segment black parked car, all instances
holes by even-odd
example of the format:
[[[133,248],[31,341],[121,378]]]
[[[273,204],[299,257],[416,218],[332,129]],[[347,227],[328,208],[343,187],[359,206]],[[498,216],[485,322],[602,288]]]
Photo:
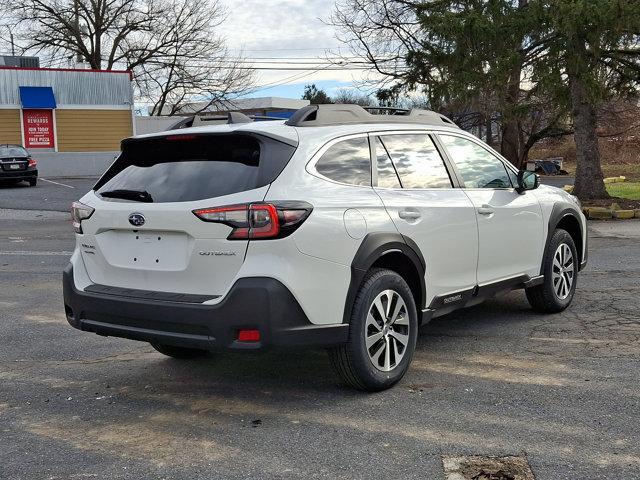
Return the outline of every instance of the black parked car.
[[[25,148],[19,145],[5,144],[0,144],[0,180],[27,181],[30,186],[35,186],[37,183],[38,170],[37,172],[37,162],[33,159]]]

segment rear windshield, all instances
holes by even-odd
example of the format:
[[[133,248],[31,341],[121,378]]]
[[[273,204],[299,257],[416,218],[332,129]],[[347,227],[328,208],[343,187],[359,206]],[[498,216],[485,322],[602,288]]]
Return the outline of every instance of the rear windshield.
[[[146,139],[136,139],[123,142],[123,152],[93,188],[105,199],[120,201],[130,201],[138,198],[148,202],[173,202],[192,201],[232,194],[265,186],[275,180],[294,153],[295,147],[264,136],[241,134],[220,135],[178,135]],[[130,194],[136,191],[140,196]]]
[[[0,145],[0,157],[24,157],[28,156],[28,153],[23,147],[10,145],[9,146],[5,145]]]

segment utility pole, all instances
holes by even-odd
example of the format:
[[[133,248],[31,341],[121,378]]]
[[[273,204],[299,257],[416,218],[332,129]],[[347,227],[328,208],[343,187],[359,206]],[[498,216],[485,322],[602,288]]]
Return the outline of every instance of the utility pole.
[[[79,13],[79,0],[74,0],[74,21],[75,33],[77,40],[78,46],[77,44],[76,60],[77,64],[81,64],[83,62],[82,55],[80,51],[80,40],[81,36],[80,36]]]
[[[14,37],[12,32],[9,28],[9,31],[11,47],[12,56],[15,56],[15,48]]]

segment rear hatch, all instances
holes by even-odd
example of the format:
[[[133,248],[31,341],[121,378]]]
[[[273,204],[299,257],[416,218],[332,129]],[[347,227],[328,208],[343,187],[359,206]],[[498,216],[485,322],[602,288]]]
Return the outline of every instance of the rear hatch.
[[[79,245],[89,277],[95,284],[148,291],[185,293],[215,296],[226,293],[244,261],[248,239],[228,240],[234,228],[229,224],[204,221],[192,212],[196,210],[259,202],[264,199],[270,183],[278,176],[293,154],[295,147],[271,138],[251,133],[231,133],[202,135],[182,134],[124,141],[121,155],[94,187],[94,199],[85,201],[95,210],[89,219],[83,221]]]

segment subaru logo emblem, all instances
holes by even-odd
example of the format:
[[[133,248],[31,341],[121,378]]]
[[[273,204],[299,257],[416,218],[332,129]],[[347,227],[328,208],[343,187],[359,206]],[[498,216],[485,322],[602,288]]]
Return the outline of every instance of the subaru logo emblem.
[[[139,213],[133,213],[129,215],[128,220],[131,225],[138,227],[144,225],[145,221],[145,218],[143,214]]]

